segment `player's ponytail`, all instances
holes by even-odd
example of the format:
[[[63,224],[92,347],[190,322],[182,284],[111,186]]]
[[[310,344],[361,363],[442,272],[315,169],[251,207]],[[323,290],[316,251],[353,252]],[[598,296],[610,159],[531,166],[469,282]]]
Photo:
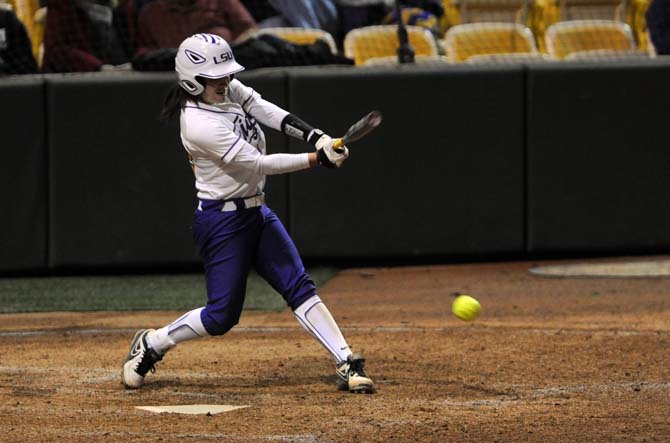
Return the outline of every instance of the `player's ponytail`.
[[[167,121],[179,116],[181,110],[189,99],[193,101],[194,97],[189,94],[179,85],[175,84],[168,92],[164,100],[162,109],[160,115],[160,119],[163,121]]]

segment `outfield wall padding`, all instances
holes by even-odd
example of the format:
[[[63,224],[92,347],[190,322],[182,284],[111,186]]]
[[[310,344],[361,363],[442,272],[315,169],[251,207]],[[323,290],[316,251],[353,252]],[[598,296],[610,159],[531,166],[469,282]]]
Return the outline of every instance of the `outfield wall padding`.
[[[528,257],[550,255],[656,253],[670,252],[670,210],[663,193],[670,185],[670,160],[665,123],[670,95],[670,62],[660,60],[636,64],[550,63],[521,66],[402,66],[387,68],[311,67],[261,70],[240,74],[240,78],[264,97],[332,135],[342,135],[349,125],[374,108],[384,112],[385,120],[381,127],[362,141],[350,144],[351,158],[340,171],[319,169],[268,178],[267,201],[287,226],[303,256],[310,259],[374,259]],[[157,119],[164,96],[176,79],[173,73],[100,73],[7,78],[0,85],[4,159],[0,172],[0,272],[58,269],[198,264],[189,226],[196,204],[194,180],[179,137],[177,121],[163,124]],[[314,147],[265,127],[269,153],[311,151]]]
[[[349,125],[372,109],[379,109],[384,115],[384,123],[365,139],[350,146],[350,159],[341,170],[317,170],[290,175],[290,208],[291,232],[299,248],[306,256],[324,258],[363,257],[462,256],[483,256],[493,254],[518,254],[523,252],[523,140],[523,69],[519,67],[490,69],[454,67],[450,69],[366,70],[304,70],[291,75],[289,81],[289,101],[293,110],[333,136],[342,135]],[[291,141],[292,150],[301,151],[302,144]]]
[[[633,252],[653,253],[670,250],[670,207],[666,193],[670,186],[670,146],[668,142],[668,109],[670,101],[670,63],[656,63],[645,65],[613,64],[609,65],[569,64],[537,66],[529,70],[527,83],[528,111],[528,251],[532,253],[608,253],[623,254]]]
[[[0,163],[0,271],[40,270],[46,268],[47,226],[47,162],[45,144],[44,83],[40,77],[26,76],[0,80],[0,126],[2,130],[0,141],[2,156]]]
[[[190,231],[190,218],[195,205],[192,176],[187,157],[179,141],[177,123],[163,125],[158,118],[164,94],[173,82],[162,76],[109,77],[89,76],[50,78],[47,82],[48,116],[48,140],[50,163],[50,243],[49,264],[53,267],[106,266],[179,262],[195,258]]]

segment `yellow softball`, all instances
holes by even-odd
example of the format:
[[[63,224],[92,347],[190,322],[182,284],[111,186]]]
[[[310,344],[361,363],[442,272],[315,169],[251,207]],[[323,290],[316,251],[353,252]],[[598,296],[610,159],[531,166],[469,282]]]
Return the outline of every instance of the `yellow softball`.
[[[455,298],[452,304],[452,311],[455,316],[464,321],[471,321],[478,317],[481,311],[481,305],[476,299],[468,295],[462,294]]]

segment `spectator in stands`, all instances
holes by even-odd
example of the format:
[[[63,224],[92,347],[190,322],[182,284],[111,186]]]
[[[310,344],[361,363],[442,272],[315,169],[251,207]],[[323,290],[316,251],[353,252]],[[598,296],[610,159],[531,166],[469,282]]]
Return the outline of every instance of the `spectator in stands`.
[[[256,26],[255,20],[239,0],[155,0],[143,7],[139,14],[137,45],[133,62],[136,69],[149,70],[154,66],[161,70],[174,70],[174,54],[182,41],[193,34],[202,33],[209,33],[217,35],[228,41],[234,41],[245,31]]]
[[[398,15],[395,0],[337,0],[338,9],[340,17],[340,31],[339,38],[343,39],[350,30],[367,26],[398,23]],[[405,24],[424,27],[439,35],[439,20],[445,13],[442,0],[400,0],[398,3],[401,9],[401,15]]]
[[[273,27],[297,27],[319,29],[325,30],[334,36],[338,31],[338,19],[337,8],[334,0],[269,0],[268,2],[278,14],[269,17],[258,23],[258,26],[262,28]]]
[[[116,12],[112,0],[47,0],[47,22],[45,30],[43,72],[73,72],[111,70],[124,70],[131,69],[126,51],[119,39],[115,16]]]
[[[37,64],[33,55],[31,46],[31,42],[24,26],[9,7],[0,2],[0,75],[8,75],[29,74],[37,72]]]
[[[337,4],[340,24],[340,32],[339,39],[342,39],[350,30],[366,26],[379,25],[390,10],[394,4],[394,0],[337,0]]]
[[[442,0],[400,0],[401,7],[414,7],[422,9],[430,13],[439,18],[444,14],[444,5]]]
[[[653,0],[646,13],[647,27],[651,41],[654,46],[656,54],[661,55],[666,55],[670,54],[670,0]]]
[[[174,69],[174,59],[180,42],[194,33],[211,33],[222,37],[227,41],[238,41],[231,45],[236,57],[243,61],[249,70],[263,67],[334,64],[351,64],[351,61],[332,53],[327,43],[319,41],[311,45],[298,45],[271,35],[248,38],[256,26],[255,20],[239,0],[155,0],[142,9],[138,23],[138,48],[133,59],[133,66],[136,70],[147,71],[170,71]],[[298,8],[297,4],[297,0],[292,7]]]
[[[265,20],[271,17],[277,16],[279,14],[270,3],[270,1],[266,0],[241,0],[241,2],[252,16],[256,23],[260,23]]]
[[[400,15],[405,25],[411,25],[427,28],[437,36],[440,34],[439,23],[440,18],[444,15],[444,9],[441,0],[400,0]],[[394,7],[391,12],[384,18],[383,23],[386,24],[398,23],[398,11]]]

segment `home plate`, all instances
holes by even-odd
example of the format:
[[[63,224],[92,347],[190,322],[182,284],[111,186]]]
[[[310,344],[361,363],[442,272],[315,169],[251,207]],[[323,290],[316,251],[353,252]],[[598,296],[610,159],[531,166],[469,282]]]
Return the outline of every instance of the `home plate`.
[[[249,405],[236,406],[232,405],[217,405],[198,404],[194,405],[184,405],[162,406],[135,406],[139,409],[157,413],[173,413],[197,415],[198,414],[207,415],[211,415],[243,408],[249,407]]]

